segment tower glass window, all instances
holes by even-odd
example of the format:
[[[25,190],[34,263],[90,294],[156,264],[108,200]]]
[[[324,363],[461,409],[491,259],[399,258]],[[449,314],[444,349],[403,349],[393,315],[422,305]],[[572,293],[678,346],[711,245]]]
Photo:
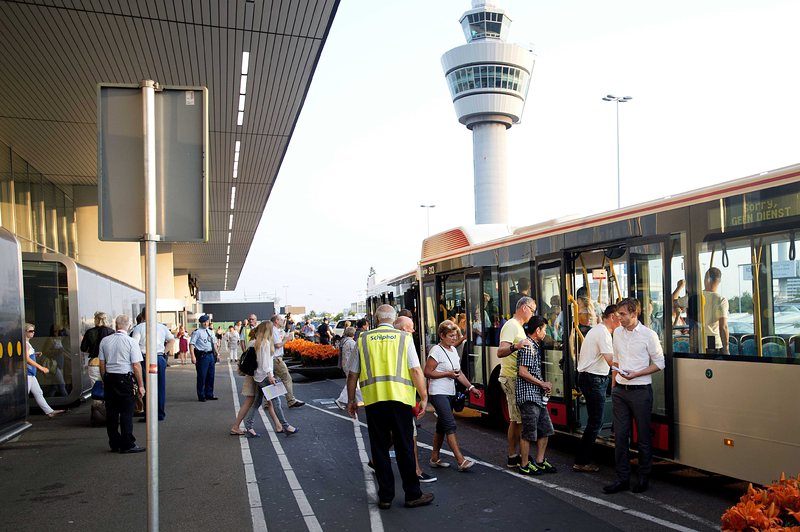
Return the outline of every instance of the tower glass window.
[[[510,22],[504,14],[495,12],[478,12],[466,15],[461,21],[465,36],[468,42],[478,39],[491,38],[501,38],[504,23]]]
[[[452,71],[447,77],[448,84],[453,98],[464,92],[477,89],[499,89],[515,93],[524,98],[530,76],[522,70],[512,67],[497,65],[481,65],[479,66],[471,66]]]

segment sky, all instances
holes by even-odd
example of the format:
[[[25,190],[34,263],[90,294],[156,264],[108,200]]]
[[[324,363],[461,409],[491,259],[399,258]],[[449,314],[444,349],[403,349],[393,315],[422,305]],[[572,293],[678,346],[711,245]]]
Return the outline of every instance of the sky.
[[[632,205],[800,162],[800,71],[798,67],[800,3],[794,0],[673,0],[669,2],[610,0],[501,0],[495,3],[513,19],[508,40],[533,50],[536,58],[523,117],[507,133],[509,226],[519,227],[574,214],[585,216],[617,208],[616,103],[601,101],[606,94],[634,98],[619,107],[621,205]],[[472,4],[467,0],[342,0],[287,152],[236,289],[226,299],[275,295],[281,304],[304,306],[309,310],[338,312],[364,297],[368,272],[374,267],[378,281],[415,270],[422,243],[428,232],[425,205],[436,204],[430,211],[430,234],[474,222],[472,133],[458,123],[441,66],[441,54],[466,42],[458,19]]]

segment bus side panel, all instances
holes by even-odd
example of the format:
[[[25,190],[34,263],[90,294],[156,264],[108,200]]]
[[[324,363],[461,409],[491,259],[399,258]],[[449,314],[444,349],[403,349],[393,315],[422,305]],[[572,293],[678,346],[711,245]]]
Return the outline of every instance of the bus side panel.
[[[27,414],[26,349],[26,341],[23,337],[23,307],[21,265],[21,256],[17,240],[5,229],[0,229],[0,304],[0,442],[13,437],[26,425],[25,421]]]
[[[797,475],[800,470],[800,403],[797,398],[797,385],[800,380],[800,365],[792,364],[744,362],[728,360],[711,360],[675,358],[676,443],[676,460],[687,465],[763,484],[773,481],[783,473]]]

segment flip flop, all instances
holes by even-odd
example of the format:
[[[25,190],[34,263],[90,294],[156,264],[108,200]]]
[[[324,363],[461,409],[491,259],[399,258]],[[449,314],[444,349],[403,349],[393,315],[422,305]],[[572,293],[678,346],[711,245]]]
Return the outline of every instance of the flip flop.
[[[458,465],[458,472],[462,472],[466,471],[475,465],[475,462],[469,459],[465,458],[463,462],[462,463]]]
[[[430,466],[436,468],[449,468],[450,464],[446,462],[442,462],[441,459],[439,459],[435,461],[431,459],[429,462]]]
[[[247,433],[244,431],[239,431],[231,430],[229,434],[232,435],[244,435]]]

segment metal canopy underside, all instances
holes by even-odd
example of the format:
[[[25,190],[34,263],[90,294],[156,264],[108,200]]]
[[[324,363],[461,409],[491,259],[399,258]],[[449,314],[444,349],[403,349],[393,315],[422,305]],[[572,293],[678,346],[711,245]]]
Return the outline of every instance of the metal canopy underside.
[[[210,243],[173,245],[175,272],[196,275],[201,290],[223,290],[232,184],[237,186],[227,289],[234,289],[296,123],[340,0],[228,0],[154,0],[125,2],[121,0],[0,1],[0,138],[54,183],[66,185],[96,185],[96,83],[137,83],[143,79],[153,79],[164,85],[204,85],[209,91],[210,157]],[[242,55],[245,50],[250,54],[243,126],[237,126]],[[234,144],[242,141],[237,179],[233,178]],[[173,197],[175,208],[194,208]]]

